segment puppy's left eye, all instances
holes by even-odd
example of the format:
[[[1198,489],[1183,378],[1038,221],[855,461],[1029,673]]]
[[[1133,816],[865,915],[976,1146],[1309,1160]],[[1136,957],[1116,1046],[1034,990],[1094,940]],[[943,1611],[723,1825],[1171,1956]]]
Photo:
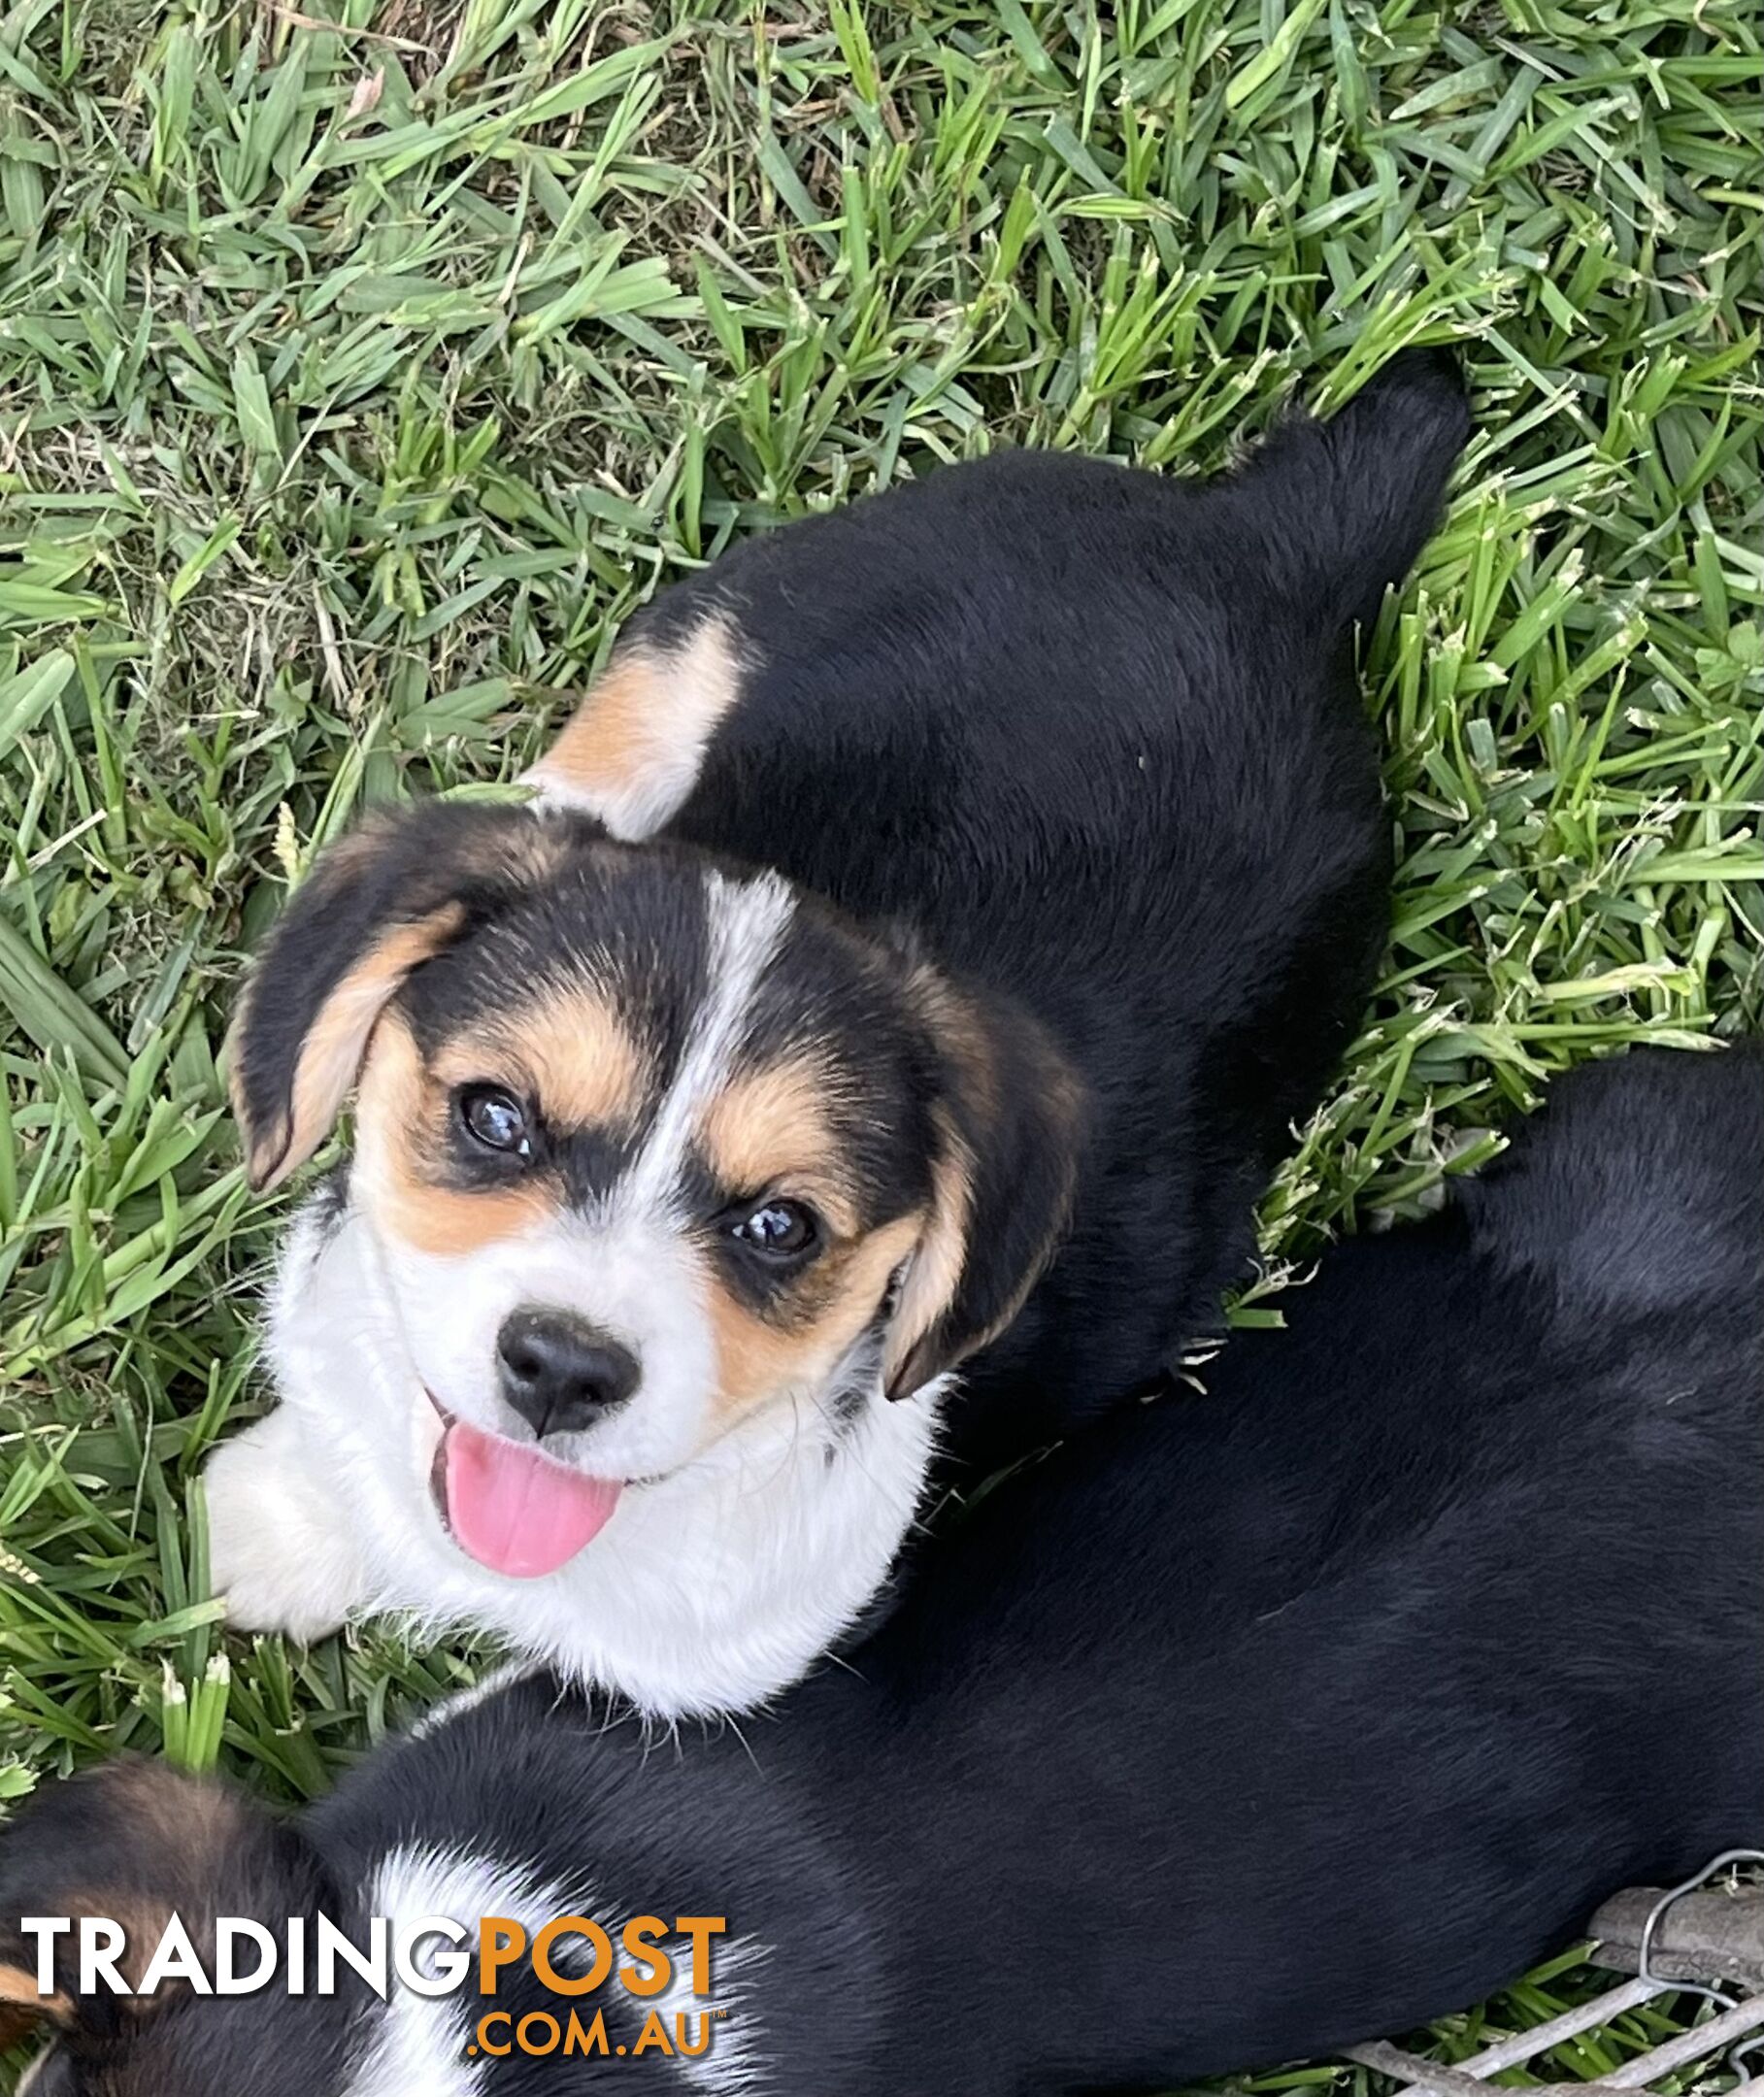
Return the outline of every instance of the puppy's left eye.
[[[729,1235],[745,1246],[773,1259],[798,1259],[814,1248],[817,1239],[817,1225],[814,1213],[803,1204],[781,1200],[768,1202],[728,1221]]]
[[[461,1122],[474,1141],[487,1148],[523,1157],[530,1156],[532,1148],[524,1110],[513,1094],[500,1087],[484,1084],[467,1086],[459,1095],[458,1110]]]

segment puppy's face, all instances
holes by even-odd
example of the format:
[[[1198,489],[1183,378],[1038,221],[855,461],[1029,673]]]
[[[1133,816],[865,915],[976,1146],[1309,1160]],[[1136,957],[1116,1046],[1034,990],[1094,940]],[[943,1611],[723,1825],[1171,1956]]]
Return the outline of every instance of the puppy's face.
[[[274,1177],[323,1133],[338,1086],[362,1066],[349,1203],[371,1227],[433,1448],[432,1483],[440,1512],[462,1548],[497,1571],[528,1577],[550,1572],[593,1539],[625,1487],[674,1475],[763,1412],[849,1407],[911,1388],[957,1361],[1013,1315],[1052,1246],[1073,1170],[1074,1106],[1065,1071],[1018,1015],[996,1015],[771,875],[733,872],[669,847],[620,847],[566,819],[436,810],[353,839],[314,878],[252,987],[235,1048],[236,1089],[259,1177]],[[1000,1205],[1011,1212],[980,1246],[976,1223]]]
[[[876,955],[800,905],[775,879],[737,880],[699,864],[604,847],[415,975],[376,1028],[361,1083],[353,1193],[379,1234],[413,1364],[443,1419],[524,1445],[616,1485],[676,1472],[760,1408],[838,1404],[849,1381],[875,1382],[889,1294],[928,1232],[938,1153],[935,1057],[924,1032]],[[476,1525],[493,1517],[509,1459],[466,1437],[472,1471],[450,1439],[438,1483],[469,1548],[498,1548]]]

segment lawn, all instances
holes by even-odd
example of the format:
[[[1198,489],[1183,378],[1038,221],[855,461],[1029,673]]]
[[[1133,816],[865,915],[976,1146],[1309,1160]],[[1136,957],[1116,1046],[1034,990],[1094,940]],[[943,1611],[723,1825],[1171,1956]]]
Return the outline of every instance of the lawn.
[[[1264,1317],[1281,1271],[1326,1238],[1427,1202],[1569,1063],[1640,1040],[1700,1048],[1758,1025],[1764,999],[1764,543],[1759,17],[1753,0],[1118,0],[1118,6],[682,0],[20,0],[0,17],[0,1801],[122,1746],[230,1768],[283,1797],[321,1791],[342,1762],[473,1667],[377,1630],[311,1651],[223,1638],[208,1589],[199,1465],[216,1439],[262,1406],[251,1320],[282,1202],[248,1198],[216,1061],[242,963],[314,849],[384,796],[492,791],[534,753],[638,601],[739,534],[1006,442],[1077,447],[1186,472],[1214,467],[1290,397],[1328,406],[1405,342],[1463,343],[1480,420],[1445,530],[1364,647],[1403,856],[1387,975],[1348,1071],[1263,1212],[1270,1273],[1240,1315]],[[1540,2021],[1584,1981],[1573,1965],[1498,2005],[1496,2021]],[[1566,2077],[1602,2065],[1582,2042],[1549,2064]]]

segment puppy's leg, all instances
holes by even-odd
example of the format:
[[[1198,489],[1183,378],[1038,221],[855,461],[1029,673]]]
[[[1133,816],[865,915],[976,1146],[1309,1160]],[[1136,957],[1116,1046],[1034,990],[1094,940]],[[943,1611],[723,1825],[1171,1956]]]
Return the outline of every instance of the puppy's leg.
[[[209,1517],[212,1584],[227,1602],[227,1621],[239,1629],[278,1631],[306,1642],[338,1630],[349,1612],[367,1601],[367,1570],[349,1529],[342,1502],[318,1472],[297,1415],[284,1406],[216,1450],[203,1473]]]
[[[710,742],[740,695],[739,634],[730,618],[718,611],[663,648],[643,638],[623,644],[546,756],[521,779],[538,790],[540,805],[582,810],[597,818],[615,838],[636,843],[657,834],[681,811],[696,784]]]

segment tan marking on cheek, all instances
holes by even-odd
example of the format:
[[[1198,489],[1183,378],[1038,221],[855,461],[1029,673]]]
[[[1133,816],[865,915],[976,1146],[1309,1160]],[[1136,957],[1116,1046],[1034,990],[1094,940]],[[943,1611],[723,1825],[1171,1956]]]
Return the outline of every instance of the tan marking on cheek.
[[[737,629],[725,615],[709,616],[682,644],[664,653],[643,640],[621,647],[545,758],[526,775],[528,782],[594,812],[614,835],[632,842],[650,836],[679,812],[696,782],[709,743],[740,695],[741,674]]]
[[[503,1085],[523,1099],[533,1099],[549,1127],[560,1130],[634,1127],[654,1081],[651,1064],[611,1003],[594,987],[585,983],[546,992],[529,1006],[502,1012],[493,1020],[445,1042],[436,1051],[429,1075],[437,1085],[450,1089],[477,1082]]]
[[[822,1061],[807,1057],[778,1064],[735,1081],[707,1105],[694,1134],[716,1182],[727,1188],[757,1193],[774,1191],[808,1200],[820,1209],[836,1236],[849,1237],[857,1229],[858,1215],[849,1165],[827,1112],[828,1096],[839,1081]]]
[[[543,1114],[549,1125],[563,1129],[628,1128],[636,1124],[652,1081],[649,1062],[615,1009],[590,987],[556,992],[512,1022],[506,1037],[530,1073]]]
[[[377,1221],[415,1249],[439,1256],[461,1257],[550,1218],[557,1211],[554,1185],[543,1178],[501,1188],[466,1191],[438,1185],[423,1174],[423,1160],[438,1155],[448,1139],[446,1120],[451,1110],[449,1088],[425,1071],[415,1038],[400,1015],[389,1014],[376,1033],[360,1085],[353,1189]]]
[[[761,1317],[714,1281],[709,1294],[717,1359],[717,1407],[720,1428],[773,1399],[819,1392],[845,1353],[878,1313],[892,1273],[909,1254],[924,1221],[916,1214],[894,1220],[848,1248],[828,1250],[805,1273],[793,1315],[787,1321]]]
[[[302,1045],[292,1088],[289,1119],[259,1134],[252,1143],[248,1166],[252,1185],[262,1191],[276,1185],[316,1150],[333,1124],[356,1078],[378,1018],[391,995],[415,968],[434,955],[458,933],[464,918],[463,906],[452,901],[421,918],[387,931],[344,976],[317,1012]],[[245,1123],[244,1102],[235,1081],[235,1107]],[[238,1027],[243,1030],[249,1007],[242,1007]]]
[[[549,1194],[547,1182],[517,1188],[467,1192],[436,1187],[405,1180],[375,1205],[377,1215],[390,1230],[418,1251],[441,1257],[463,1257],[545,1222],[558,1215],[558,1204]]]

